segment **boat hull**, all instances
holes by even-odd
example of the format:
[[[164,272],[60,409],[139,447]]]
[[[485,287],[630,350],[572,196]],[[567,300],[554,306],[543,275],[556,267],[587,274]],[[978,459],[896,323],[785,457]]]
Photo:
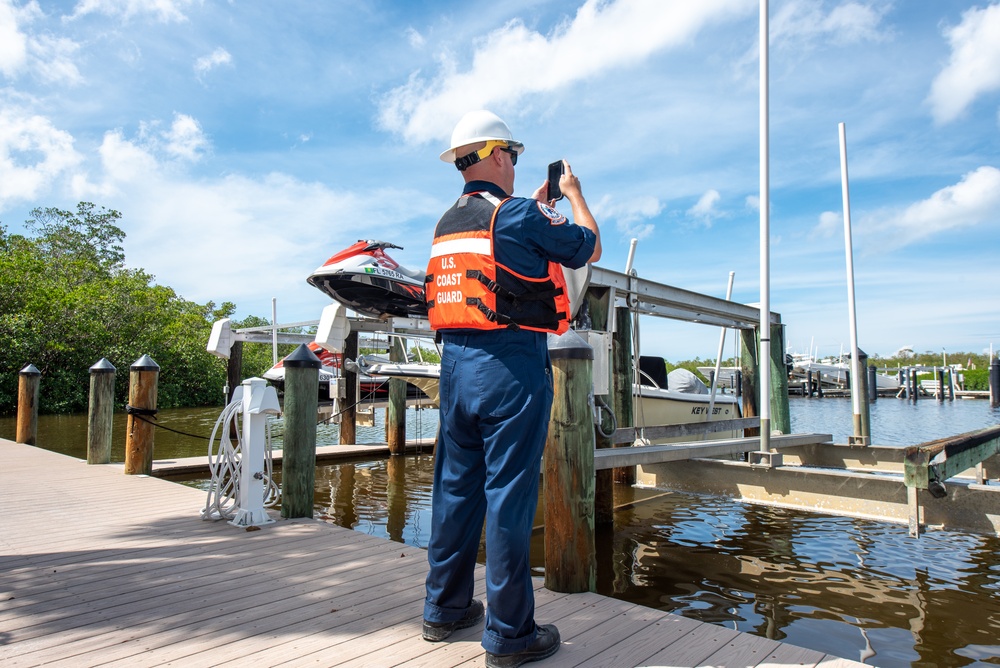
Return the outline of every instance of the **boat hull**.
[[[403,274],[382,268],[380,273],[360,273],[349,271],[338,271],[331,273],[315,273],[309,277],[307,281],[336,301],[361,314],[377,318],[385,316],[427,318],[427,313],[423,284],[417,284]],[[392,275],[384,274],[391,271]]]
[[[710,413],[711,398],[709,394],[686,393],[644,385],[633,385],[634,407],[634,424],[638,427],[645,425],[658,426],[728,420],[741,417],[738,399],[732,395],[717,393]],[[741,430],[726,430],[697,435],[691,435],[651,440],[652,443],[684,442],[742,437]]]

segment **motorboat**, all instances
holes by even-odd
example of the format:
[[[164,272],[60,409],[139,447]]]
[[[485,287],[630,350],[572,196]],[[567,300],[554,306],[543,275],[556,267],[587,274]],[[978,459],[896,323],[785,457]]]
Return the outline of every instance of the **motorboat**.
[[[411,385],[419,389],[431,402],[434,408],[439,406],[439,396],[440,364],[428,362],[394,362],[382,360],[375,357],[363,355],[358,357],[354,367],[348,366],[348,368],[354,368],[361,377],[372,378],[395,378],[405,380]]]
[[[342,354],[329,351],[311,341],[307,347],[320,359],[321,365],[319,372],[319,396],[321,400],[326,401],[333,398],[330,389],[331,381],[341,376],[344,363]],[[383,400],[388,397],[390,375],[374,373],[367,373],[358,375],[358,401]],[[285,371],[283,358],[263,374],[264,379],[269,381],[281,392],[284,387]],[[411,383],[407,390],[407,397],[412,398],[422,398],[423,394],[419,388]],[[369,364],[389,363],[387,359],[377,355],[370,355]]]
[[[386,249],[403,249],[399,246],[388,242],[373,240],[361,240],[332,256],[308,277],[306,281],[336,301],[363,315],[377,318],[390,317],[409,317],[426,318],[427,312],[424,296],[425,271],[406,268],[390,257]]]
[[[640,356],[639,367],[633,387],[633,423],[636,427],[684,424],[735,419],[741,417],[739,397],[717,390],[713,398],[709,388],[691,372],[680,367],[667,374],[665,359],[653,356]],[[740,430],[723,430],[721,431],[651,440],[655,443],[732,438],[741,437]]]

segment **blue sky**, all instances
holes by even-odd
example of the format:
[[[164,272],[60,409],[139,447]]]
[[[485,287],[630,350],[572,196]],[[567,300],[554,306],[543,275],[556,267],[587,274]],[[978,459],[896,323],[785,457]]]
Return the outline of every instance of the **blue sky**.
[[[515,0],[488,2],[96,0],[72,2],[0,0],[0,222],[18,233],[33,206],[69,208],[82,199],[123,212],[127,259],[193,301],[234,301],[239,314],[269,316],[273,296],[282,322],[315,319],[328,299],[304,280],[326,258],[359,238],[379,238],[406,247],[395,259],[414,268],[425,265],[434,224],[461,189],[459,173],[438,159],[456,120],[469,109],[488,108],[502,116],[527,148],[517,166],[516,194],[527,196],[543,181],[546,163],[564,156],[572,165],[604,233],[603,266],[623,271],[631,237],[639,238],[635,267],[643,278],[723,297],[730,270],[735,272],[734,300],[750,304],[759,300],[758,3],[746,0]],[[833,354],[850,347],[837,124],[847,124],[859,343],[867,352],[888,355],[906,344],[919,351],[981,351],[1000,341],[1000,1],[773,0],[770,4],[771,216],[771,307],[783,315],[789,349]],[[696,324],[642,321],[643,350],[675,359],[715,357],[719,331]]]

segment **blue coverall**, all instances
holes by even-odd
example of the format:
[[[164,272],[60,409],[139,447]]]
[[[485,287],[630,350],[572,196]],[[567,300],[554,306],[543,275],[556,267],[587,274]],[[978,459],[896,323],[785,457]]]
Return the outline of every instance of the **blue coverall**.
[[[440,383],[440,429],[435,464],[424,619],[434,622],[454,622],[463,617],[473,597],[474,573],[484,519],[486,526],[486,578],[488,607],[482,646],[494,655],[524,651],[535,639],[534,600],[529,557],[530,537],[538,499],[540,468],[553,394],[546,333],[523,330],[450,330],[441,330],[443,344]],[[500,207],[494,229],[494,253],[498,262],[526,276],[544,277],[549,259],[573,269],[583,266],[593,253],[596,237],[593,232],[559,217],[554,222],[533,199],[513,198]],[[497,185],[475,180],[465,185],[464,194],[486,190],[502,200],[506,195]]]

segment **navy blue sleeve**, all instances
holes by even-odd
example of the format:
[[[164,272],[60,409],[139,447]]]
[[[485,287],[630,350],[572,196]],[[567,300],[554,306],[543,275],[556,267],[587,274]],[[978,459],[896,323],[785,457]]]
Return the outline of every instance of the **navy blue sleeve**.
[[[499,214],[495,231],[498,244],[497,259],[516,271],[531,276],[544,276],[546,262],[553,261],[572,269],[584,266],[592,255],[597,237],[591,230],[574,224],[555,209],[535,200],[527,198],[516,198],[503,205]],[[519,253],[512,257],[504,257],[505,240],[510,240],[536,257],[533,262]]]

